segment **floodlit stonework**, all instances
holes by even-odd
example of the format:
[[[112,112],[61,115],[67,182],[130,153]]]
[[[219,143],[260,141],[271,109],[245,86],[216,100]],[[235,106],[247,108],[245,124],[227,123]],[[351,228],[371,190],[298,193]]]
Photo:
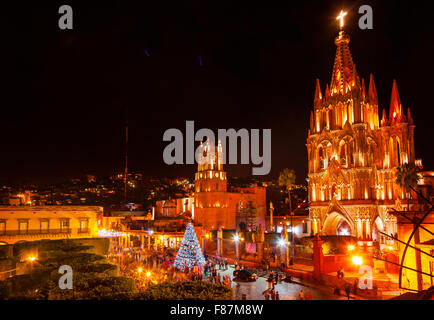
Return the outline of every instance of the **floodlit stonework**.
[[[397,233],[396,218],[388,214],[389,209],[395,206],[397,202],[403,203],[411,200],[411,195],[404,192],[395,182],[395,168],[402,164],[415,162],[414,136],[414,123],[408,108],[406,115],[399,96],[396,80],[393,84],[388,118],[384,108],[380,122],[378,98],[373,75],[371,73],[367,93],[364,80],[359,77],[349,49],[350,37],[341,30],[335,41],[337,48],[330,85],[327,84],[324,96],[317,79],[314,100],[314,109],[310,117],[310,127],[307,140],[310,211],[313,233],[319,233],[323,235],[351,235],[363,240],[379,241],[384,244],[387,240],[377,232]]]
[[[195,191],[193,197],[160,201],[157,202],[155,208],[155,220],[161,219],[161,217],[179,217],[181,214],[193,217],[195,226],[200,226],[205,232],[221,228],[234,230],[238,228],[243,220],[238,214],[241,209],[251,204],[257,211],[256,226],[262,225],[263,231],[265,227],[266,197],[266,187],[254,186],[242,188],[233,188],[228,191],[226,173],[223,169],[223,153],[221,144],[214,146],[206,142],[200,146],[200,151],[198,155],[198,170],[195,174]]]
[[[242,221],[237,217],[237,213],[250,202],[254,207],[258,209],[257,216],[257,225],[261,224],[263,229],[265,229],[266,195],[266,191],[264,187],[254,186],[246,188],[237,188],[227,191],[227,180],[226,173],[223,169],[223,153],[221,143],[216,148],[210,144],[206,143],[201,146],[198,161],[198,171],[195,175],[194,219],[196,223],[202,225],[205,230],[215,230],[220,228],[227,229],[236,229]]]

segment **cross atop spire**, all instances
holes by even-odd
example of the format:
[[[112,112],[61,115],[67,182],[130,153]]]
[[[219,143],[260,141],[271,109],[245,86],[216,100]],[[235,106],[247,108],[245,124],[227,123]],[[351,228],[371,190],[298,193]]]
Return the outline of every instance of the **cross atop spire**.
[[[342,31],[344,24],[344,18],[347,14],[347,12],[345,12],[342,10],[341,10],[339,15],[336,18],[336,20],[340,20],[340,28]]]

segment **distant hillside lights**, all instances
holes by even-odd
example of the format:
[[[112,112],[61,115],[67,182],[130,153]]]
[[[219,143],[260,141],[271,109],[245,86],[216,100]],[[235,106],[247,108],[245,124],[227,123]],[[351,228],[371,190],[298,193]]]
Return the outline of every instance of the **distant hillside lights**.
[[[186,159],[185,164],[189,164],[200,163],[201,157],[205,156],[206,151],[211,154],[211,159],[215,159],[217,165],[226,164],[227,138],[229,141],[229,164],[238,164],[238,138],[240,138],[241,146],[241,164],[250,164],[249,157],[251,155],[251,163],[261,167],[256,167],[252,168],[252,175],[267,175],[271,169],[271,129],[262,129],[262,156],[260,156],[260,129],[251,129],[250,132],[244,128],[237,131],[234,129],[218,129],[218,147],[222,149],[223,157],[214,157],[215,149],[210,146],[216,146],[214,132],[206,128],[199,129],[195,135],[194,126],[194,121],[186,121],[186,135],[185,139],[186,147]],[[169,165],[176,164],[184,164],[184,138],[183,133],[178,129],[172,128],[165,131],[163,137],[163,141],[170,141],[163,151],[163,159],[165,163]],[[201,142],[201,145],[194,150],[195,141]],[[202,142],[206,137],[206,141],[203,145]]]

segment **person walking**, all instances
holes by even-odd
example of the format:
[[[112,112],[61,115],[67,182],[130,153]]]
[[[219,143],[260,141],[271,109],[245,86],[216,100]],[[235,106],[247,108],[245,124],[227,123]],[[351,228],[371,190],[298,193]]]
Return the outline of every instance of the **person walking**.
[[[349,284],[346,284],[345,288],[346,296],[347,294],[347,299],[350,300],[350,295],[351,289]]]
[[[279,294],[277,290],[276,293],[276,300],[280,300]]]
[[[263,294],[264,294],[265,300],[269,300],[270,299],[269,290],[267,290],[269,289],[265,290]]]
[[[353,285],[353,292],[356,296],[357,293],[358,287],[358,279],[355,279]]]
[[[303,290],[301,289],[299,293],[299,298],[300,300],[304,300],[305,297],[304,294]]]
[[[272,275],[270,274],[267,280],[268,285],[268,289],[271,289],[272,285],[273,279]]]

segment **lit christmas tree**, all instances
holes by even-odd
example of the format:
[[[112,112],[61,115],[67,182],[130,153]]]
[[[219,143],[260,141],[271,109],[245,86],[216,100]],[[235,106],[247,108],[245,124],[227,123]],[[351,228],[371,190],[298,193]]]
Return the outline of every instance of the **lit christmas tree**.
[[[195,232],[193,226],[190,221],[187,225],[183,240],[179,249],[177,255],[175,259],[174,266],[180,270],[184,270],[186,265],[190,268],[194,267],[195,265],[199,266],[203,266],[205,263],[205,259],[201,249]]]

